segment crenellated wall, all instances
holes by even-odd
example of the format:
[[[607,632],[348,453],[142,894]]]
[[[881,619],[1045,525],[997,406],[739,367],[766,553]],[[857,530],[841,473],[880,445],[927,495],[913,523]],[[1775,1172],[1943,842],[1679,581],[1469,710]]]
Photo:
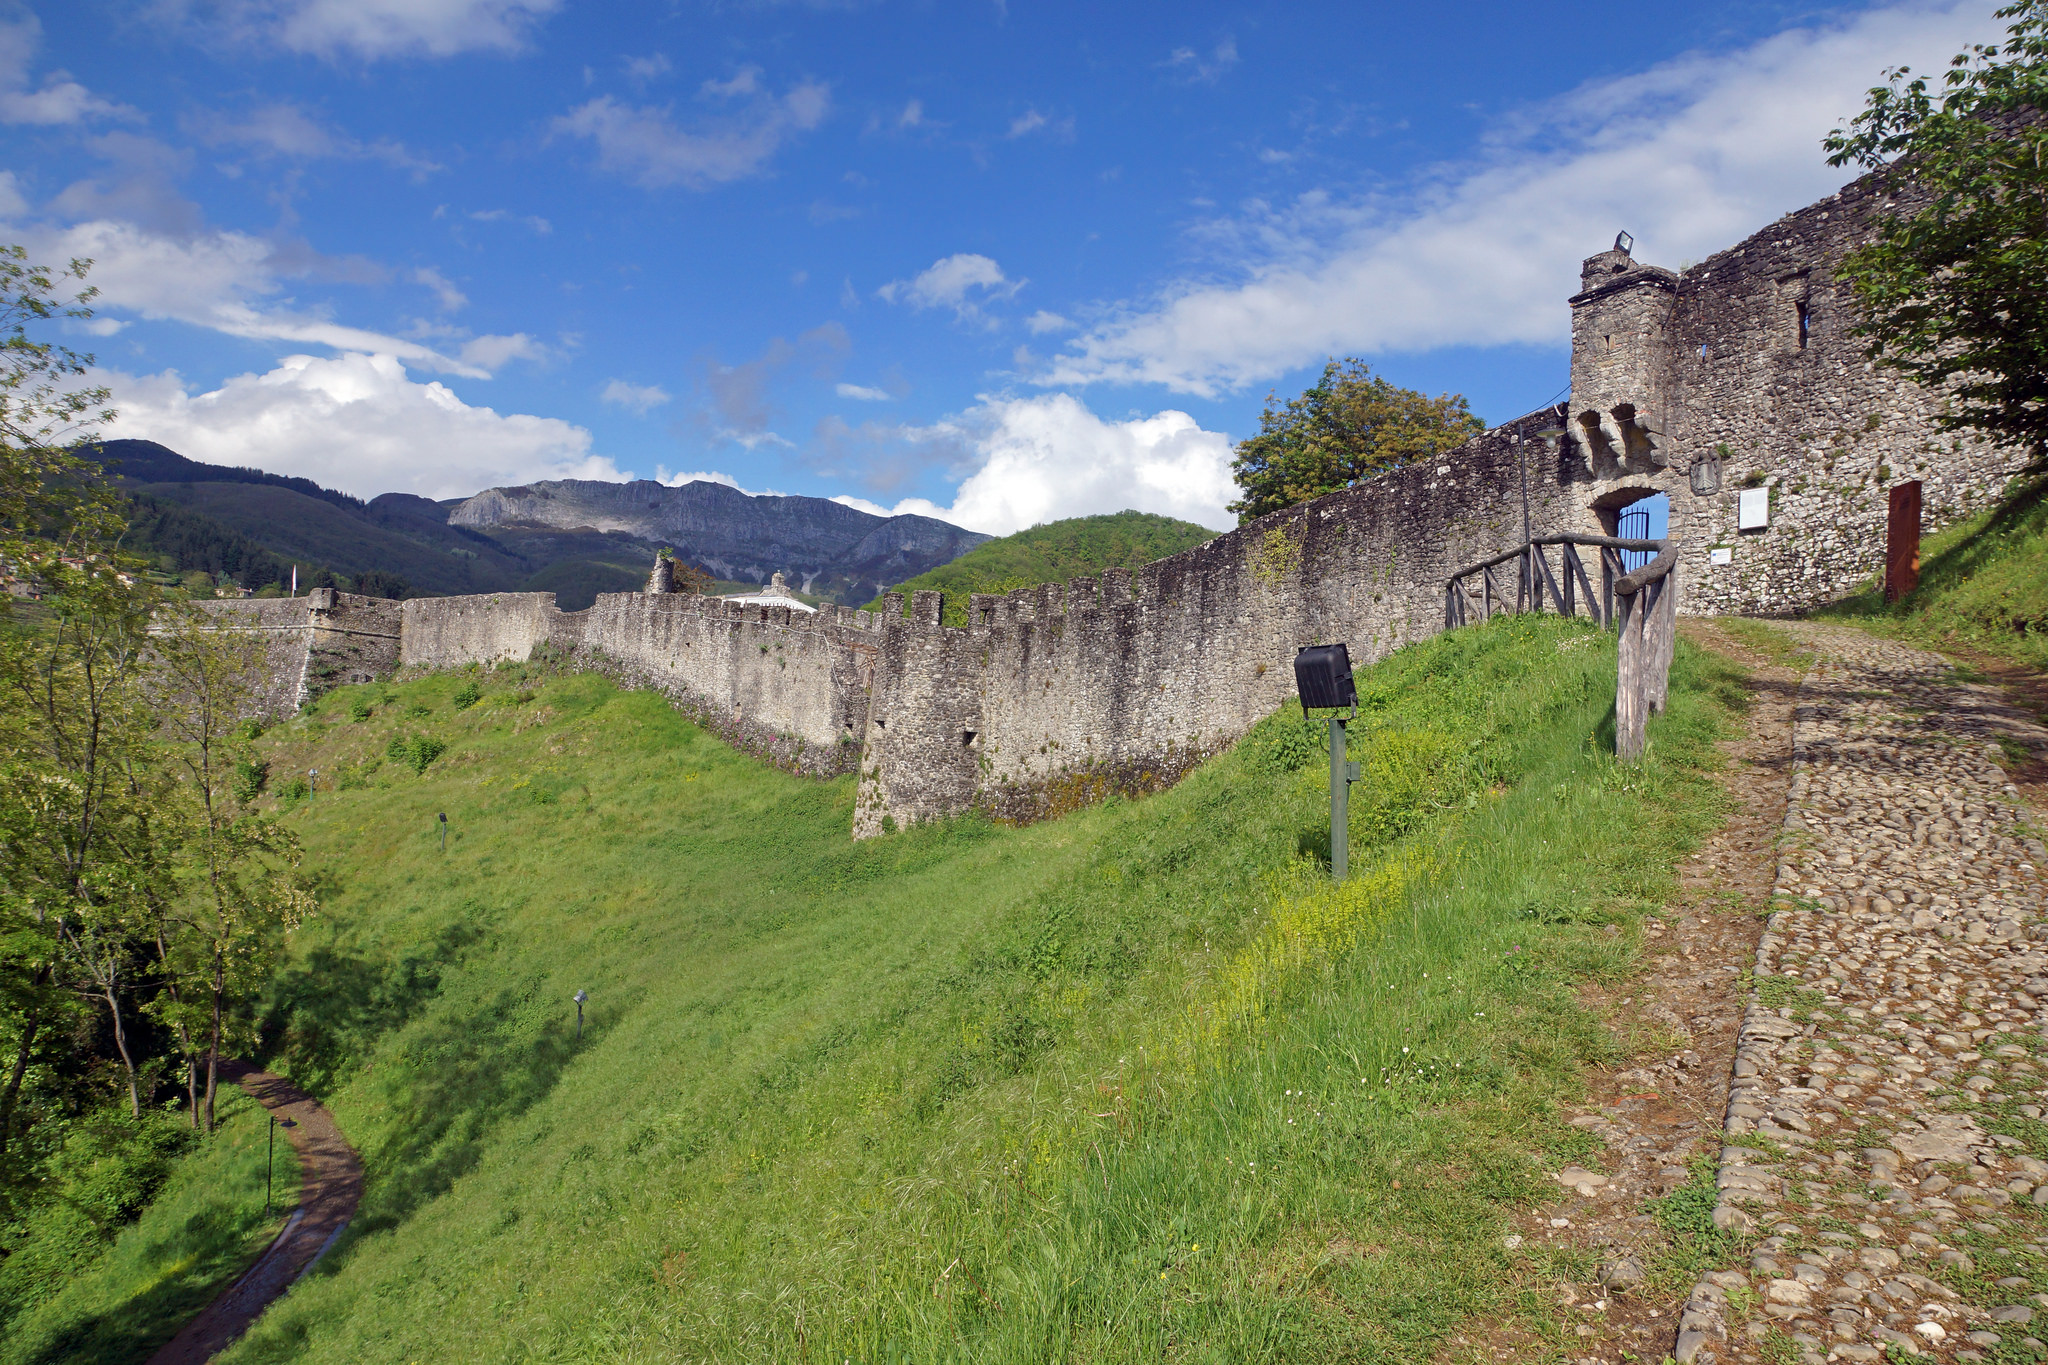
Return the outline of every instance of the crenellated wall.
[[[438,668],[526,659],[542,648],[634,687],[654,689],[737,746],[798,773],[859,773],[855,835],[980,808],[1005,821],[1042,818],[1109,794],[1154,791],[1229,744],[1293,693],[1291,658],[1302,645],[1342,640],[1361,664],[1440,628],[1443,579],[1454,569],[1521,543],[1525,516],[1533,533],[1612,530],[1619,509],[1654,492],[1668,495],[1682,611],[1787,612],[1815,606],[1868,577],[1881,563],[1886,487],[1922,478],[1934,526],[1992,499],[2023,462],[2016,453],[1935,433],[1939,400],[1865,360],[1838,262],[1863,237],[1877,191],[1861,183],[1680,274],[1639,263],[1618,247],[1587,259],[1574,309],[1571,402],[1492,429],[1443,456],[1272,515],[1142,569],[972,600],[965,630],[941,625],[939,593],[887,597],[874,613],[829,606],[814,614],[661,592],[602,595],[587,612],[561,613],[548,593],[382,602],[330,594],[325,607],[253,602],[222,607],[294,644],[276,651],[278,706],[295,706],[337,677],[360,675],[381,647],[393,664]],[[1770,526],[1738,534],[1735,499],[1746,485],[1770,489]]]

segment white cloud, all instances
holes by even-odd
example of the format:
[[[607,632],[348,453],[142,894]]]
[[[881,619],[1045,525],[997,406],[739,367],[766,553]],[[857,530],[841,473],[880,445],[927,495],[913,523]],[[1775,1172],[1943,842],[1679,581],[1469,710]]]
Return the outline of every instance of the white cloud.
[[[280,292],[296,265],[279,244],[230,230],[185,237],[153,233],[128,223],[97,219],[60,229],[16,230],[37,256],[47,259],[89,258],[94,261],[90,282],[102,291],[95,308],[131,312],[148,319],[180,321],[239,337],[378,354],[476,378],[488,378],[491,357],[510,358],[537,350],[523,337],[524,350],[505,339],[477,338],[475,359],[454,358],[423,343],[337,323],[316,312],[259,302]]]
[[[528,215],[517,215],[503,209],[471,211],[467,216],[474,221],[491,223],[503,221],[516,221],[524,224],[537,235],[550,235],[553,230],[551,222],[543,217]]]
[[[175,370],[140,377],[106,370],[96,377],[112,387],[119,416],[107,434],[156,440],[193,459],[301,475],[362,497],[398,490],[435,498],[467,496],[485,487],[553,478],[629,479],[610,459],[592,454],[589,431],[561,420],[472,407],[439,382],[418,383],[390,356],[351,354],[328,359],[292,355],[268,373],[238,375],[211,392],[193,393]]]
[[[482,335],[464,341],[459,352],[460,362],[487,376],[513,359],[541,361],[549,357],[549,349],[524,332],[507,335]]]
[[[439,164],[410,152],[402,143],[386,139],[369,144],[330,129],[301,108],[287,101],[256,107],[238,119],[218,112],[200,115],[188,121],[188,126],[201,140],[212,146],[246,146],[263,155],[302,159],[379,160],[412,173],[417,180],[442,169]]]
[[[332,58],[446,57],[469,51],[514,52],[523,49],[535,24],[560,7],[561,0],[217,0],[208,7],[226,29],[244,36],[261,38],[293,51]]]
[[[909,281],[894,280],[876,289],[876,296],[888,302],[906,302],[919,309],[943,306],[952,308],[963,320],[979,316],[978,306],[968,296],[970,291],[980,291],[980,301],[1011,298],[1029,281],[1008,279],[994,259],[974,253],[960,253],[941,259]]]
[[[1231,443],[1226,434],[1204,430],[1189,414],[1171,409],[1121,421],[1103,420],[1072,395],[1060,393],[1021,399],[986,397],[956,421],[899,433],[905,440],[968,446],[978,464],[957,490],[951,506],[942,507],[926,499],[907,499],[888,509],[855,497],[835,500],[886,515],[912,513],[933,516],[973,530],[1003,535],[1049,520],[1132,509],[1177,517],[1215,528],[1231,528],[1236,520],[1225,508],[1237,493],[1230,475]]]
[[[1069,329],[1072,325],[1068,319],[1056,313],[1046,310],[1039,310],[1025,319],[1025,326],[1032,334],[1037,335]]]
[[[764,73],[759,66],[750,64],[742,67],[731,77],[725,81],[705,80],[700,87],[700,95],[713,98],[730,98],[758,93],[761,88],[760,79]]]
[[[742,110],[688,130],[676,124],[671,108],[630,107],[603,95],[554,120],[556,133],[591,139],[598,149],[600,166],[651,189],[679,184],[696,190],[761,174],[786,141],[823,123],[830,104],[828,86],[812,80],[800,83],[778,98],[757,91],[755,68],[749,67],[725,83],[706,82],[705,95],[723,99],[752,95]]]
[[[891,396],[886,390],[844,382],[836,384],[836,392],[840,397],[862,402],[887,402]]]
[[[1688,55],[1634,75],[1592,83],[1503,125],[1477,160],[1374,198],[1341,202],[1319,191],[1277,211],[1255,206],[1238,219],[1205,229],[1227,247],[1239,280],[1214,284],[1215,272],[1171,284],[1077,339],[1040,377],[1046,385],[1141,381],[1207,397],[1273,377],[1331,354],[1418,350],[1451,345],[1560,344],[1569,336],[1565,299],[1576,290],[1579,262],[1626,228],[1640,240],[1639,257],[1672,265],[1711,253],[1840,186],[1843,176],[1825,165],[1819,139],[1859,110],[1865,89],[1892,64],[1937,71],[1955,51],[1998,31],[1986,0],[1902,4],[1786,32],[1733,52]]]
[[[601,401],[627,408],[642,416],[653,408],[671,402],[672,395],[657,385],[638,386],[613,377],[600,394]]]
[[[924,109],[921,100],[911,99],[906,104],[896,120],[896,126],[900,129],[908,129],[923,125],[925,121]]]
[[[1016,139],[1044,130],[1048,136],[1070,140],[1075,132],[1075,119],[1071,116],[1056,120],[1033,107],[1013,119],[1006,134],[1008,139]]]
[[[672,64],[665,54],[659,52],[643,57],[629,57],[622,60],[627,78],[638,84],[643,84],[669,74],[672,69]]]
[[[469,300],[454,283],[450,281],[437,270],[430,267],[420,267],[414,271],[414,280],[435,292],[439,307],[444,311],[456,311],[468,306]]]
[[[1234,38],[1225,36],[1206,57],[1190,47],[1181,47],[1174,50],[1162,65],[1178,74],[1187,81],[1208,84],[1213,83],[1236,64],[1239,58]]]
[[[28,214],[29,205],[16,176],[12,171],[0,171],[0,220],[10,220]]]
[[[135,109],[97,97],[62,71],[47,73],[40,88],[31,88],[30,67],[42,35],[41,21],[32,13],[25,12],[10,21],[0,21],[0,123],[51,126],[83,122],[92,118],[133,120],[141,117]]]

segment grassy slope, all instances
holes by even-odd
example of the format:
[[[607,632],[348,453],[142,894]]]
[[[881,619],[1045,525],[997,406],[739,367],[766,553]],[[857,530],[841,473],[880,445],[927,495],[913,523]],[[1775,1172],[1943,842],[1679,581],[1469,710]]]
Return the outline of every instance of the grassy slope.
[[[1109,567],[1134,567],[1214,539],[1218,533],[1195,524],[1153,514],[1126,511],[1121,513],[1068,519],[1045,524],[980,545],[955,560],[892,588],[905,594],[922,589],[938,589],[945,593],[944,621],[954,626],[965,626],[968,597],[974,592],[1000,593],[1096,574]]]
[[[1881,577],[1819,615],[1847,620],[1909,640],[1935,645],[1962,644],[2042,669],[2048,669],[2048,479],[2017,486],[1999,505],[1923,541],[1921,586],[1898,604],[1883,603]]]
[[[264,1111],[235,1086],[222,1091],[218,1132],[182,1159],[156,1199],[104,1254],[51,1295],[12,1321],[0,1339],[0,1365],[113,1365],[144,1361],[219,1292],[228,1287],[270,1242],[297,1201],[299,1168],[287,1142],[278,1137],[274,1215],[264,1215],[266,1136]]]
[[[647,694],[620,694],[600,679],[491,677],[483,704],[455,713],[459,675],[377,690],[379,714],[349,723],[350,688],[273,737],[276,770],[340,773],[351,788],[290,806],[327,891],[272,1002],[272,1061],[324,1094],[366,1158],[370,1185],[360,1218],[324,1269],[230,1353],[235,1362],[460,1359],[1414,1360],[1467,1315],[1507,1306],[1502,1219],[1543,1187],[1533,1153],[1582,1154],[1553,1107],[1614,1044],[1570,994],[1573,981],[1628,971],[1634,959],[1633,912],[1663,894],[1675,853],[1714,817],[1717,790],[1699,777],[1724,678],[1684,646],[1649,764],[1617,770],[1597,740],[1612,705],[1612,650],[1581,626],[1527,617],[1470,629],[1405,650],[1365,675],[1368,780],[1355,797],[1353,880],[1338,894],[1300,862],[1324,841],[1319,731],[1276,720],[1168,793],[1014,831],[967,819],[863,844],[848,841],[853,786],[792,779],[732,753]],[[450,748],[419,778],[375,759],[394,730],[443,737]],[[592,996],[580,1047],[569,995]],[[444,857],[433,834],[441,810],[454,832]]]

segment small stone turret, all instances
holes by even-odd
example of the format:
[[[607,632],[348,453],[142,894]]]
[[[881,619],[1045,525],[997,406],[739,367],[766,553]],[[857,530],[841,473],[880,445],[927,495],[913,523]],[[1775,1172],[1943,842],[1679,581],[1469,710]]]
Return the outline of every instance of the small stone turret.
[[[647,590],[651,594],[671,594],[675,592],[674,558],[666,554],[657,554],[654,563]]]
[[[1592,472],[1600,479],[1664,468],[1671,462],[1666,440],[1670,367],[1668,331],[1678,277],[1671,271],[1633,261],[1625,233],[1612,248],[1584,260],[1581,292],[1571,299],[1573,335],[1570,411],[1573,433],[1586,443]]]

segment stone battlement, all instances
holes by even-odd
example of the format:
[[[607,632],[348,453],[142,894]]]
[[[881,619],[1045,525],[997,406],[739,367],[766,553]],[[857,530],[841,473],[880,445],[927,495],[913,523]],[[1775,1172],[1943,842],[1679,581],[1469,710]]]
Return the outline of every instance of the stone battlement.
[[[586,612],[561,612],[549,593],[417,599],[395,604],[331,593],[321,608],[266,602],[218,604],[219,614],[303,643],[295,679],[291,647],[274,652],[274,705],[288,711],[331,683],[404,665],[432,669],[526,659],[544,648],[663,695],[731,743],[794,771],[822,776],[859,772],[855,835],[980,808],[1003,820],[1038,819],[1111,794],[1156,791],[1231,743],[1292,695],[1291,659],[1300,646],[1343,639],[1362,664],[1440,628],[1442,582],[1453,569],[1520,543],[1525,505],[1533,532],[1613,533],[1622,507],[1657,493],[1668,498],[1685,612],[1791,613],[1829,601],[1880,567],[1887,487],[1919,478],[1935,526],[1989,502],[2025,463],[2016,452],[1936,431],[1938,397],[1870,364],[1853,335],[1853,297],[1834,269],[1884,199],[1866,180],[1681,273],[1641,264],[1619,247],[1589,258],[1573,299],[1572,399],[1487,431],[1447,454],[1271,515],[1162,561],[1003,595],[974,594],[965,629],[942,625],[940,593],[888,594],[873,612],[828,605],[814,613],[661,591],[602,595]],[[1768,490],[1769,525],[1738,532],[1735,501],[1744,487]]]

